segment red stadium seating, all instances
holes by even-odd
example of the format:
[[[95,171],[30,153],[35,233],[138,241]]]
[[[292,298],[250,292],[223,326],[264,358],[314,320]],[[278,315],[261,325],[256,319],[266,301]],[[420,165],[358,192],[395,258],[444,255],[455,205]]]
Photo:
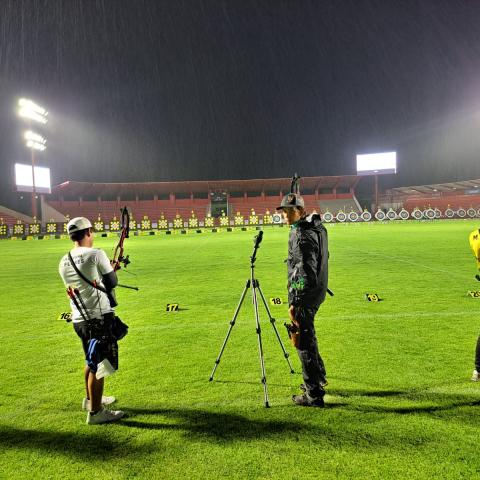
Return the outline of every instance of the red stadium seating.
[[[253,209],[261,216],[268,209],[272,214],[280,203],[282,196],[291,189],[291,179],[287,178],[271,179],[170,182],[111,183],[94,183],[69,181],[52,188],[52,195],[48,201],[49,205],[64,215],[75,216],[86,216],[94,220],[100,215],[104,221],[109,221],[114,215],[118,215],[121,207],[128,206],[134,218],[139,221],[146,215],[154,222],[163,214],[170,220],[178,214],[187,219],[193,210],[201,220],[210,210],[210,196],[216,192],[228,195],[228,215],[232,216],[239,212],[247,219]],[[301,181],[307,211],[346,210],[357,209],[354,194],[354,189],[361,178],[356,176],[341,176],[337,177],[304,177]],[[127,201],[123,198],[136,199]]]
[[[99,214],[104,221],[108,221],[115,215],[119,216],[120,207],[127,206],[136,220],[141,220],[145,214],[153,221],[157,221],[162,212],[169,221],[174,218],[177,213],[185,219],[191,216],[193,210],[198,218],[203,218],[209,211],[210,203],[209,199],[176,199],[173,206],[171,200],[151,200],[127,201],[119,204],[115,201],[79,201],[49,201],[48,204],[63,214],[68,215],[72,218],[76,216],[84,216],[93,220],[97,218]],[[263,215],[268,209],[272,214],[281,201],[280,196],[273,196],[269,197],[248,197],[230,198],[228,215],[235,215],[238,211],[247,219],[253,208],[258,215]],[[341,208],[350,211],[351,206],[355,204],[353,195],[347,194],[340,194],[334,202],[333,196],[323,195],[316,199],[315,195],[303,195],[307,211],[323,211],[327,209],[322,207],[322,202],[327,205],[331,202],[339,205],[337,210]],[[331,212],[335,212],[335,208],[328,208]]]
[[[136,220],[140,220],[145,215],[149,217],[152,221],[157,221],[162,213],[169,219],[174,218],[177,213],[185,218],[190,217],[192,210],[195,212],[196,216],[202,218],[207,212],[209,204],[208,199],[178,199],[173,206],[169,200],[152,200],[126,201],[119,204],[115,201],[84,201],[80,203],[77,201],[48,201],[49,205],[65,215],[69,215],[71,219],[76,216],[84,216],[92,220],[96,219],[100,213],[102,220],[111,220],[115,214],[118,219],[120,212],[120,207],[127,206]]]
[[[25,223],[29,223],[33,220],[31,218],[25,215],[15,211],[2,206],[0,206],[0,218],[3,218],[3,222],[10,227],[16,224],[18,219]]]
[[[2,212],[0,212],[0,218],[3,218],[3,222],[9,226],[10,227],[17,223],[17,218]]]

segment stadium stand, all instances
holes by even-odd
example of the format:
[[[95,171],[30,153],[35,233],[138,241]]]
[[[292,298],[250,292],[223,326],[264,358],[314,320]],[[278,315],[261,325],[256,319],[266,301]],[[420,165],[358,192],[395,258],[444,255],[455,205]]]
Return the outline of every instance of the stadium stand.
[[[214,210],[217,216],[225,212],[229,217],[225,226],[234,224],[237,213],[246,221],[254,210],[260,221],[268,210],[272,215],[284,195],[290,191],[290,178],[278,179],[183,182],[107,183],[66,182],[53,188],[48,201],[43,194],[41,200],[43,218],[38,238],[43,238],[43,234],[58,234],[63,230],[68,217],[85,216],[91,219],[94,224],[100,217],[107,230],[114,217],[119,218],[121,207],[127,206],[138,227],[144,229],[142,222],[146,215],[149,228],[156,228],[156,222],[162,217],[168,222],[164,228],[179,228],[174,221],[177,214],[183,218],[182,229],[194,213],[201,227],[204,218]],[[441,218],[480,218],[480,179],[442,184],[393,188],[380,196],[380,211],[370,213],[362,211],[355,195],[355,188],[361,177],[344,176],[340,177],[309,177],[301,179],[301,191],[307,210],[321,212],[324,222],[388,221],[398,219],[435,220]],[[24,225],[26,235],[31,234],[29,223],[34,223],[31,217],[4,207],[0,206],[0,217],[8,228],[7,233],[3,228],[0,238],[15,236],[15,230]],[[270,215],[267,223],[278,223]],[[243,219],[237,226],[245,226]]]
[[[391,206],[397,207],[402,207],[411,212],[415,208],[437,208],[443,211],[449,207],[453,209],[464,208],[476,208],[480,207],[480,179],[463,181],[438,184],[394,188],[387,190],[385,194],[380,197],[380,204],[383,208],[387,208]]]
[[[209,206],[208,200],[201,202],[179,201],[173,206],[167,201],[139,200],[138,202],[132,201],[127,201],[118,203],[110,201],[82,201],[82,203],[71,201],[68,202],[48,201],[51,206],[65,215],[69,214],[70,218],[77,216],[84,216],[95,220],[99,215],[104,219],[111,219],[115,214],[118,218],[120,207],[127,206],[135,218],[140,218],[146,215],[152,220],[156,220],[162,213],[169,219],[173,218],[177,213],[182,216],[190,216],[192,209],[197,214],[202,216],[207,213]]]
[[[11,227],[17,223],[17,219],[25,223],[29,223],[34,222],[32,218],[19,212],[15,211],[3,206],[0,206],[0,218],[3,218],[4,223]]]
[[[154,221],[162,214],[171,221],[177,214],[187,219],[193,210],[197,216],[202,217],[210,212],[210,195],[214,192],[225,192],[228,200],[228,215],[233,215],[239,212],[247,218],[253,208],[257,214],[262,214],[267,210],[273,212],[278,205],[283,195],[290,191],[290,178],[278,179],[231,180],[221,181],[168,182],[124,183],[104,183],[66,182],[53,188],[51,199],[47,200],[50,206],[64,215],[75,216],[86,216],[95,220],[99,215],[104,219],[110,219],[117,215],[121,207],[125,205],[130,209],[134,218],[139,219],[145,215]],[[362,177],[354,176],[341,176],[339,177],[306,177],[301,180],[302,193],[308,210],[321,212],[328,211],[335,213],[341,209],[348,212],[352,210],[359,211],[358,203],[353,190]]]
[[[248,216],[253,208],[258,213],[262,213],[268,210],[273,213],[279,205],[281,200],[279,197],[275,197],[266,197],[262,199],[262,197],[248,197],[244,200],[234,199],[230,199],[229,204],[229,214],[231,215],[239,212],[244,216]],[[317,210],[318,212],[319,207],[314,195],[303,195],[306,205],[308,211]]]
[[[337,199],[329,200],[328,199],[320,200],[320,213],[330,212],[335,215],[340,211],[347,213],[354,211],[360,214],[361,209],[359,204],[355,197],[349,197],[345,196],[345,198],[341,198]]]
[[[424,208],[428,207],[437,208],[444,210],[449,207],[454,209],[463,208],[476,207],[480,206],[480,195],[473,196],[463,195],[454,195],[456,196],[433,197],[411,197],[406,199],[403,204],[404,208],[410,211],[414,208]]]

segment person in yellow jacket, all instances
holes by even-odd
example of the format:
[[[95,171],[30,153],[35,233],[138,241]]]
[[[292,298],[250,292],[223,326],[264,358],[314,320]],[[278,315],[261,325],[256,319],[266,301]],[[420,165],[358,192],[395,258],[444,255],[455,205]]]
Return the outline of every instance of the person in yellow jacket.
[[[476,229],[470,233],[469,238],[469,242],[475,257],[476,257],[477,268],[479,272],[475,278],[480,281],[480,229]],[[477,340],[475,360],[475,368],[472,375],[472,381],[480,381],[480,335]]]
[[[477,267],[480,273],[480,229],[475,229],[477,230],[472,231],[469,236],[469,242],[475,257],[476,257]],[[480,281],[480,274],[477,274],[476,279]]]

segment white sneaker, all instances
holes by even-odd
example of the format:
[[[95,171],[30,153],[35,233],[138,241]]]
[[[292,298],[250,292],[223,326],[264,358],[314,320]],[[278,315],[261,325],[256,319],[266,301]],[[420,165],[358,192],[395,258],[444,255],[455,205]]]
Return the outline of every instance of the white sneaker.
[[[103,408],[94,415],[90,412],[88,412],[87,417],[86,423],[90,425],[103,423],[114,422],[120,420],[124,415],[124,411],[113,411]]]
[[[106,406],[111,404],[115,402],[116,398],[113,396],[102,396],[102,400],[101,402],[102,406]],[[82,410],[86,410],[90,411],[90,400],[85,397],[83,400],[82,405]]]
[[[472,374],[471,380],[475,382],[476,382],[480,381],[480,373],[476,370],[474,370]]]

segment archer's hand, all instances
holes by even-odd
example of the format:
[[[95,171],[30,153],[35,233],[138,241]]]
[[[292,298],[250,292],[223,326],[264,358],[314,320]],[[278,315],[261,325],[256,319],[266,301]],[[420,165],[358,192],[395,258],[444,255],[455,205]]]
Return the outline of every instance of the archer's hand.
[[[289,337],[292,343],[295,348],[300,348],[300,327],[299,323],[295,318],[295,308],[292,304],[289,308],[289,317],[292,324],[285,324],[288,332]]]

